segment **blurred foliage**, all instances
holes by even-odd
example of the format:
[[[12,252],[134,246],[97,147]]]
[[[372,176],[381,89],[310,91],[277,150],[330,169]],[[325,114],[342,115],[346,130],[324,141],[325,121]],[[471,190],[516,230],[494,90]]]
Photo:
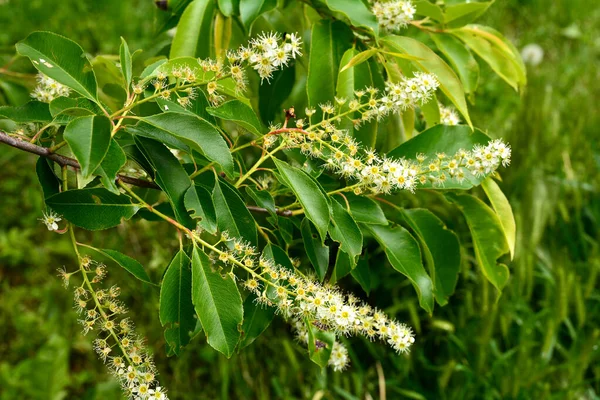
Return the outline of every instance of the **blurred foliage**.
[[[488,71],[471,109],[474,123],[513,145],[513,166],[504,172],[502,187],[513,206],[518,228],[517,254],[511,265],[511,279],[497,304],[488,283],[465,262],[455,297],[430,317],[420,310],[409,285],[384,266],[383,255],[373,249],[379,282],[372,282],[378,297],[369,299],[393,314],[400,314],[416,328],[418,340],[409,358],[397,357],[386,349],[366,341],[352,340],[352,368],[343,374],[319,370],[293,341],[286,325],[277,320],[260,339],[229,361],[210,348],[202,338],[192,341],[180,358],[167,358],[157,311],[157,292],[152,288],[140,286],[121,270],[111,270],[110,279],[123,283],[123,298],[155,354],[156,363],[172,399],[195,398],[269,399],[276,398],[382,398],[383,387],[388,398],[433,399],[600,399],[600,293],[598,289],[600,218],[600,113],[596,112],[600,91],[600,10],[585,0],[508,0],[495,3],[481,22],[499,29],[519,47],[536,42],[545,52],[541,65],[528,67],[529,83],[522,97]],[[3,146],[0,152],[0,335],[0,399],[118,399],[121,393],[91,349],[90,339],[82,336],[72,308],[71,291],[63,289],[54,269],[74,261],[67,238],[48,232],[39,221],[42,205],[41,193],[35,177],[34,158]],[[157,11],[151,0],[87,2],[76,1],[0,0],[0,61],[3,66],[14,54],[13,44],[34,30],[51,30],[75,39],[90,53],[116,54],[120,36],[126,37],[132,50],[141,47],[162,51],[166,38],[153,36],[152,18]],[[87,239],[99,246],[123,250],[143,263],[155,279],[159,279],[178,244],[165,226],[140,221],[111,231],[110,235],[89,233]],[[468,233],[465,223],[450,215],[439,214],[456,232]],[[359,293],[362,289],[347,279],[340,284]],[[0,73],[0,83],[5,91],[10,80]]]

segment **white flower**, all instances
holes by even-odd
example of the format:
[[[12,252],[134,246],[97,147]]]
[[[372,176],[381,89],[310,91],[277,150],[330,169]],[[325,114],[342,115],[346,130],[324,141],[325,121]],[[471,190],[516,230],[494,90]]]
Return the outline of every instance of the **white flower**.
[[[46,226],[49,231],[57,231],[58,229],[58,224],[62,219],[60,216],[51,210],[43,213],[43,218],[40,219]]]
[[[537,44],[533,43],[525,46],[521,51],[521,55],[524,63],[528,64],[534,67],[538,65],[543,61],[544,55],[544,50]]]

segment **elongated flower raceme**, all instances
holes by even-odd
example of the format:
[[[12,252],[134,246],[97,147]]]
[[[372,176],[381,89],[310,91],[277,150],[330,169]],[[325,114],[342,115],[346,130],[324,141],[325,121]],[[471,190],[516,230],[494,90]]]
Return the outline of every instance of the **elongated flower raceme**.
[[[388,344],[399,353],[406,353],[414,342],[413,332],[408,326],[392,319],[380,310],[374,308],[360,301],[353,294],[345,294],[337,286],[323,285],[314,279],[303,275],[294,270],[283,267],[264,257],[258,257],[255,248],[241,240],[230,238],[225,232],[220,241],[221,247],[211,254],[212,261],[216,264],[229,265],[234,268],[241,267],[249,273],[242,286],[256,294],[258,303],[268,306],[275,307],[278,313],[291,322],[301,340],[305,341],[305,332],[299,325],[299,321],[306,320],[319,329],[333,333],[338,336],[362,335],[372,340],[378,339]],[[343,369],[349,360],[343,356],[344,352],[343,346],[338,343],[337,350],[332,366],[337,370]]]
[[[100,358],[107,366],[109,370],[119,381],[124,393],[129,399],[142,400],[167,400],[166,392],[160,385],[156,378],[157,373],[152,357],[148,352],[142,338],[135,333],[133,324],[129,318],[123,317],[127,310],[123,303],[119,300],[120,290],[116,285],[109,288],[101,288],[100,284],[106,275],[106,267],[84,255],[81,260],[81,271],[85,273],[83,283],[74,290],[74,306],[81,317],[79,321],[82,325],[84,334],[94,331],[98,334],[94,342],[94,349]],[[61,268],[60,275],[67,286],[71,276],[80,270],[68,273]]]

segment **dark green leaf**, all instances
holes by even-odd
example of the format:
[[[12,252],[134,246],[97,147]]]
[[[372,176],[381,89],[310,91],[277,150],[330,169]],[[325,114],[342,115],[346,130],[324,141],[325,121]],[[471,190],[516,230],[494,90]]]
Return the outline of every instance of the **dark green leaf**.
[[[323,280],[327,272],[329,265],[329,247],[324,245],[320,239],[317,233],[313,231],[313,226],[309,220],[306,218],[302,221],[301,228],[301,232],[306,254],[318,275],[320,281]]]
[[[459,241],[455,233],[447,229],[443,222],[439,218],[429,211],[425,209],[410,209],[402,211],[402,215],[421,243],[421,247],[435,285],[435,293],[436,301],[442,306],[447,304],[449,298],[454,292],[457,281],[460,268],[461,258]]]
[[[362,250],[362,244],[363,238],[360,229],[354,219],[346,209],[336,201],[332,201],[331,204],[332,207],[331,222],[329,229],[329,233],[332,239],[340,244],[340,248],[351,256],[352,259],[361,254]]]
[[[182,249],[175,256],[168,267],[162,281],[160,293],[160,304],[159,313],[161,325],[165,328],[165,340],[170,348],[170,352],[179,355],[181,348],[189,343],[190,339],[190,333],[194,331],[196,324],[194,308],[192,301],[192,274],[190,266],[190,259]]]
[[[360,285],[367,295],[371,294],[370,293],[371,287],[371,277],[370,273],[369,264],[366,257],[364,258],[360,258],[355,268],[350,272],[353,277]]]
[[[276,210],[274,200],[272,196],[268,191],[264,190],[256,190],[250,186],[246,186],[246,191],[249,196],[256,202],[257,206],[264,208],[274,217],[276,216]]]
[[[192,256],[192,297],[195,310],[201,322],[209,344],[229,358],[233,353],[240,338],[240,332],[238,327],[243,321],[243,309],[241,296],[235,283],[230,276],[224,277],[211,269],[211,263],[207,255],[194,245]]]
[[[277,115],[282,115],[282,107],[284,102],[289,96],[295,81],[296,73],[295,75],[296,68],[294,63],[288,67],[274,72],[273,77],[268,84],[261,84],[259,90],[259,101],[258,108],[262,121],[267,124],[275,120]]]
[[[107,152],[110,145],[111,137],[111,124],[109,119],[104,116],[83,116],[75,119],[68,124],[64,133],[64,138],[67,142],[81,166],[81,171],[84,179],[90,176],[99,166]]]
[[[275,309],[258,303],[256,300],[257,296],[252,293],[245,300],[243,305],[244,309],[244,321],[242,327],[242,337],[239,343],[238,349],[240,350],[250,345],[267,329],[274,317],[275,313]]]
[[[191,212],[191,217],[197,220],[201,228],[212,234],[215,234],[217,230],[217,220],[216,213],[211,195],[207,190],[200,186],[192,185],[185,194],[184,201],[187,210]]]
[[[44,123],[51,122],[53,118],[49,110],[49,104],[37,101],[31,101],[20,107],[4,106],[0,107],[0,119],[4,117],[17,123],[40,122]]]
[[[356,264],[355,260],[349,256],[345,251],[339,250],[337,253],[336,260],[333,272],[330,279],[330,284],[335,284],[339,280],[349,274],[355,266]]]
[[[498,258],[509,251],[502,226],[496,214],[487,205],[477,198],[467,194],[461,194],[449,193],[445,196],[458,206],[464,214],[472,236],[477,261],[484,275],[500,292],[506,284],[510,274],[507,266],[496,262]]]
[[[36,163],[36,170],[38,179],[42,188],[45,199],[51,196],[60,192],[60,181],[53,171],[51,161],[43,157],[39,157]]]
[[[246,104],[238,100],[230,100],[217,107],[211,107],[207,109],[207,112],[215,117],[229,121],[233,121],[255,135],[260,136],[263,130],[262,125],[252,108]]]
[[[370,31],[375,37],[377,40],[379,33],[379,24],[375,16],[365,4],[360,0],[326,0],[325,2],[330,10],[341,13],[350,20],[351,24],[356,27],[363,27]]]
[[[273,159],[286,184],[294,193],[302,206],[308,219],[314,223],[320,236],[322,242],[324,241],[328,228],[330,217],[330,205],[318,184],[310,176],[300,169],[291,166],[279,160]]]
[[[119,190],[115,183],[115,179],[119,171],[125,164],[127,160],[126,156],[119,144],[114,139],[111,140],[109,148],[102,162],[95,171],[93,175],[99,175],[103,185],[114,193],[118,194]]]
[[[277,264],[281,266],[290,270],[294,270],[292,263],[288,255],[282,248],[271,243],[264,247],[262,254],[264,257],[273,261]]]
[[[195,57],[206,58],[210,56],[211,30],[213,17],[215,9],[215,2],[211,0],[193,0],[187,7],[183,13],[179,22],[175,36],[172,43],[169,58],[173,58],[186,56]]]
[[[216,211],[217,225],[220,232],[227,232],[232,238],[242,238],[248,241],[253,245],[256,246],[258,242],[256,224],[254,219],[246,207],[245,203],[235,188],[225,182],[217,179],[213,191],[213,199]]]
[[[434,306],[434,301],[433,284],[422,263],[421,254],[418,243],[408,231],[400,226],[393,227],[389,226],[373,225],[367,225],[368,229],[383,248],[390,263],[395,269],[407,277],[417,292],[420,305],[426,311],[431,314]]]
[[[17,51],[22,55],[30,58],[33,64],[39,71],[74,90],[90,100],[97,101],[97,85],[95,76],[91,66],[82,48],[76,43],[62,36],[49,32],[34,32],[22,41],[16,44]]]
[[[129,219],[137,212],[139,206],[131,204],[129,197],[124,195],[117,195],[103,188],[93,188],[91,189],[81,189],[65,191],[54,195],[46,199],[46,204],[69,221],[75,225],[88,230],[96,230],[107,229],[119,225],[123,219]]]
[[[350,205],[350,212],[355,221],[371,224],[387,225],[388,221],[383,212],[380,206],[376,201],[364,196],[358,196],[350,193],[345,195]]]
[[[275,8],[277,4],[277,0],[240,0],[239,6],[240,16],[243,24],[247,31],[249,31],[254,21],[262,14]]]
[[[83,245],[85,247],[93,250],[108,258],[114,262],[127,271],[135,277],[141,281],[147,283],[154,285],[144,268],[138,261],[132,258],[117,251],[109,249],[100,249],[92,247],[93,246]]]

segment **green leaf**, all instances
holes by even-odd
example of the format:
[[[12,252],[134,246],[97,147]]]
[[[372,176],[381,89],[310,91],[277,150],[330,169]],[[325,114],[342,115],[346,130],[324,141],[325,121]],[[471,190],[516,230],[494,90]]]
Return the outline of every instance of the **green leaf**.
[[[217,225],[221,232],[227,232],[231,237],[236,238],[240,237],[250,242],[252,245],[256,246],[258,242],[256,223],[251,214],[246,207],[245,203],[235,188],[221,180],[217,179],[213,191],[213,199],[216,211]]]
[[[131,204],[129,196],[123,195],[117,195],[103,188],[94,188],[90,189],[84,189],[70,190],[56,194],[46,199],[46,204],[76,226],[89,230],[96,230],[107,229],[119,225],[123,219],[129,219],[137,212],[139,206]]]
[[[340,248],[351,256],[352,259],[361,254],[362,250],[363,237],[359,227],[348,211],[336,201],[332,201],[331,204],[332,207],[331,222],[329,229],[329,233],[332,239],[340,244]]]
[[[120,60],[120,64],[123,76],[126,84],[127,90],[131,84],[132,80],[132,57],[127,43],[123,37],[121,37],[121,44],[119,52]]]
[[[36,101],[31,101],[21,106],[17,107],[7,106],[0,106],[0,120],[3,117],[11,120],[17,123],[42,122],[43,123],[51,122],[53,118],[51,114],[47,103]]]
[[[496,182],[490,177],[489,177],[482,182],[482,186],[496,213],[502,226],[505,237],[510,251],[511,259],[513,259],[514,255],[516,240],[516,224],[510,203]]]
[[[53,118],[53,123],[66,125],[78,117],[92,115],[96,114],[101,115],[102,111],[98,105],[89,99],[81,97],[77,98],[72,98],[61,96],[51,101],[49,108]]]
[[[273,261],[277,264],[283,267],[293,271],[294,269],[293,265],[287,253],[280,247],[269,242],[264,248],[262,254],[264,257]]]
[[[111,139],[111,124],[109,119],[104,116],[85,116],[77,118],[69,123],[66,128],[64,133],[64,137],[80,164],[82,174],[85,179],[91,175],[101,163],[109,148]]]
[[[160,293],[160,302],[159,313],[161,325],[165,328],[165,340],[170,348],[170,352],[179,355],[181,348],[189,343],[190,339],[190,333],[194,331],[196,324],[194,306],[192,302],[192,274],[190,266],[190,260],[183,250],[180,250],[174,257],[167,269],[162,281]]]
[[[345,252],[341,250],[337,252],[335,264],[329,283],[334,284],[339,280],[349,274],[356,265],[354,258],[352,258]]]
[[[496,214],[487,205],[477,198],[467,194],[461,194],[449,193],[445,196],[452,202],[455,203],[464,214],[472,236],[477,261],[484,275],[500,292],[506,284],[510,274],[507,266],[496,262],[498,258],[509,251],[502,226]]]
[[[367,257],[363,258],[360,258],[355,268],[351,272],[352,277],[358,282],[367,295],[371,294],[370,293],[371,287],[371,276],[368,262]]]
[[[325,2],[330,10],[341,13],[350,20],[351,24],[356,27],[363,27],[371,31],[377,40],[379,33],[379,24],[375,16],[365,4],[360,0],[326,0]]]
[[[217,0],[219,8],[222,14],[226,17],[230,17],[237,13],[237,11],[239,0]]]
[[[196,185],[192,185],[185,194],[184,201],[187,210],[191,212],[191,217],[197,220],[201,228],[212,234],[217,232],[217,221],[216,213],[211,195],[208,191],[201,186]]]
[[[84,244],[80,245],[95,251],[114,262],[127,271],[136,278],[141,281],[147,283],[154,285],[144,268],[138,261],[132,258],[117,251],[109,249],[100,249]]]
[[[262,14],[275,8],[277,4],[277,0],[240,0],[239,6],[240,16],[242,23],[247,31],[250,31],[252,25],[255,20]]]
[[[177,26],[177,30],[172,43],[169,58],[173,58],[186,56],[204,58],[210,57],[211,30],[213,17],[215,10],[215,2],[211,0],[193,0],[186,8],[181,17]]]
[[[471,2],[448,5],[445,7],[444,14],[444,23],[449,28],[458,28],[470,23],[484,14],[494,1],[490,1],[488,2]]]
[[[479,65],[467,47],[451,35],[442,33],[440,34],[431,34],[430,36],[435,43],[437,47],[448,60],[458,74],[464,87],[466,93],[474,93],[478,85],[479,77]]]
[[[61,182],[53,171],[51,161],[43,157],[39,157],[36,163],[36,169],[38,180],[42,188],[43,194],[45,199],[60,192],[60,188]]]
[[[242,337],[238,346],[238,351],[250,345],[267,329],[274,317],[276,309],[260,304],[256,301],[257,297],[253,292],[245,300],[243,304],[244,312],[244,319],[242,327]]]
[[[302,170],[287,164],[277,159],[274,159],[275,165],[285,181],[285,183],[294,193],[305,212],[306,217],[314,223],[321,238],[321,243],[325,240],[330,218],[330,205],[322,191],[314,179]]]
[[[266,190],[256,190],[250,186],[246,186],[246,191],[249,196],[256,202],[257,206],[265,208],[273,217],[276,217],[276,209],[274,200],[271,194]]]
[[[351,56],[350,60],[344,61],[345,57],[348,52],[356,53],[356,49],[351,49],[347,50],[340,65],[342,66],[339,72],[341,73],[352,67],[358,66],[369,59],[374,55],[378,53],[379,49],[375,48],[370,48],[370,49],[363,51]]]
[[[95,76],[89,61],[81,47],[76,43],[62,36],[49,32],[33,32],[23,41],[16,43],[16,48],[19,54],[30,58],[35,68],[46,75],[69,87],[90,100],[97,101],[97,85]]]
[[[238,100],[230,100],[217,107],[213,107],[207,108],[207,112],[215,117],[229,121],[233,121],[247,130],[257,136],[261,135],[263,128],[261,123],[252,108],[246,104]]]
[[[414,39],[408,37],[391,35],[380,39],[387,47],[393,51],[407,54],[421,58],[421,60],[412,62],[415,67],[424,72],[430,73],[434,73],[437,77],[440,84],[440,88],[446,96],[450,99],[457,109],[464,117],[468,124],[472,127],[465,98],[463,85],[452,69],[437,55],[428,47],[424,44]]]
[[[119,190],[115,183],[116,177],[119,171],[125,164],[127,160],[125,153],[117,142],[112,138],[107,152],[102,162],[94,172],[94,175],[98,175],[101,177],[101,181],[103,185],[114,193],[119,194]]]
[[[241,296],[235,283],[229,275],[225,278],[211,269],[211,263],[207,255],[194,245],[192,256],[192,298],[195,310],[201,322],[209,344],[229,358],[233,353],[240,338],[240,332],[238,327],[243,321],[243,309]]]
[[[160,114],[144,117],[136,126],[137,129],[144,131],[146,135],[159,139],[166,134],[182,142],[206,156],[209,160],[217,162],[230,177],[233,173],[233,158],[230,152],[227,144],[218,130],[210,123],[196,116],[192,115],[170,112]]]
[[[436,215],[425,209],[410,209],[401,211],[404,219],[420,241],[425,259],[429,267],[430,273],[435,283],[435,296],[437,303],[443,306],[448,303],[448,299],[454,292],[457,281],[460,268],[461,258],[459,241],[455,233],[447,229],[443,222]]]
[[[350,212],[355,221],[370,224],[387,225],[388,221],[383,212],[379,204],[370,198],[363,196],[359,196],[349,193],[345,195],[350,205]]]
[[[426,123],[429,128],[439,124],[441,118],[438,100],[437,101],[437,97],[434,93],[431,99],[426,103],[420,106],[420,108],[425,118]]]
[[[260,116],[263,122],[267,124],[275,120],[276,116],[281,115],[282,107],[284,102],[289,97],[295,82],[296,76],[296,68],[294,63],[285,68],[274,72],[269,84],[262,84],[259,88],[259,99],[258,108]]]
[[[164,191],[172,206],[177,220],[188,228],[194,228],[196,225],[189,215],[185,206],[185,196],[188,190],[193,185],[191,180],[180,163],[167,147],[156,141],[141,137],[134,137],[136,145],[142,153],[151,166],[155,176],[155,181],[160,188]]]
[[[305,322],[308,333],[308,350],[310,359],[316,364],[323,368],[327,366],[333,347],[335,340],[335,333],[321,330],[314,326],[305,318]]]
[[[475,25],[471,25],[457,30],[453,30],[451,33],[462,41],[473,51],[480,57],[504,80],[517,91],[527,83],[526,71],[518,51],[499,33],[488,28]]]
[[[426,157],[425,162],[434,159],[437,153],[443,152],[449,156],[454,155],[459,149],[470,150],[476,145],[483,145],[488,143],[490,139],[485,133],[478,129],[472,130],[466,126],[452,126],[438,125],[424,131],[391,151],[388,153],[388,157],[414,159],[418,153],[423,153]],[[456,179],[448,179],[444,184],[444,189],[461,189],[466,190],[478,185],[482,182],[483,177],[476,177],[470,173],[466,173],[464,181],[459,183]],[[428,188],[433,187],[431,183],[428,183],[419,187],[423,188]]]
[[[438,22],[444,22],[444,15],[441,8],[437,5],[432,3],[428,0],[419,0],[414,3],[416,10],[416,14],[428,17]]]
[[[329,247],[324,245],[317,234],[313,230],[313,226],[309,220],[306,218],[302,220],[301,231],[305,251],[308,258],[316,271],[320,281],[323,280],[327,272],[329,265]]]
[[[329,20],[322,20],[313,24],[311,35],[310,54],[307,83],[307,87],[308,103],[317,110],[313,118],[314,121],[320,121],[322,113],[318,105],[333,101],[336,94],[337,77],[341,60],[345,51],[351,47],[353,35],[351,31],[347,25],[340,21],[333,22]]]
[[[384,249],[386,255],[392,267],[407,277],[417,292],[420,306],[430,314],[432,313],[434,305],[434,299],[433,284],[422,263],[421,254],[418,243],[408,231],[400,226],[393,227],[389,226],[373,225],[365,225],[379,243]]]

